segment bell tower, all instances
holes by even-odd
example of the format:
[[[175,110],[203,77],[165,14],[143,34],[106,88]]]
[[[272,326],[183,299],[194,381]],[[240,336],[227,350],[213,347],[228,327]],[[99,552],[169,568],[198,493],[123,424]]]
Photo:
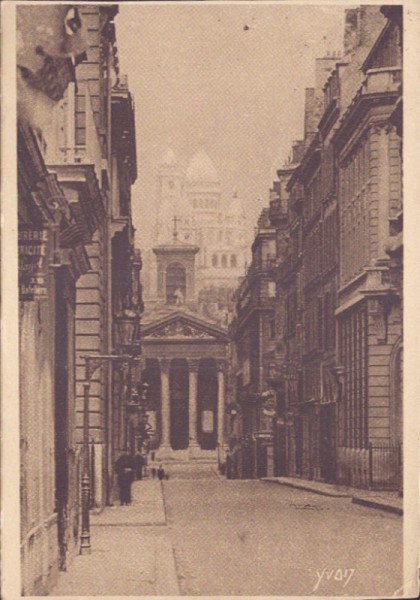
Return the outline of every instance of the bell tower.
[[[153,248],[153,251],[156,256],[157,270],[157,299],[159,303],[176,306],[187,305],[192,309],[196,303],[195,280],[195,257],[199,250],[197,246],[183,242],[178,239],[177,225],[178,219],[174,215],[173,222],[174,224],[172,240],[167,243],[161,244]]]

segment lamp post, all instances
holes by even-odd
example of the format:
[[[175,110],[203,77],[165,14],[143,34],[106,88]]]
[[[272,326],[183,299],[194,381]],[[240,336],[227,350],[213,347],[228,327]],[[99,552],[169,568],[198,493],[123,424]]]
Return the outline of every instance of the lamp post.
[[[83,411],[83,471],[81,487],[82,513],[82,527],[80,541],[80,555],[90,554],[91,550],[90,533],[90,502],[91,486],[89,452],[89,411],[91,378],[96,371],[103,363],[126,363],[131,366],[133,361],[139,361],[138,355],[140,347],[138,334],[139,316],[137,312],[132,310],[126,310],[121,314],[117,315],[115,319],[115,335],[116,345],[126,353],[116,354],[92,354],[83,356],[85,363],[85,381],[83,385],[84,394]]]

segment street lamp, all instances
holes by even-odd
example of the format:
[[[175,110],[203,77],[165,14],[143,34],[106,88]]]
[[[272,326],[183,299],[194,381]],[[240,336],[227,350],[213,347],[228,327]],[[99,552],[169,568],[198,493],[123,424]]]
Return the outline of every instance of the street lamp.
[[[134,444],[131,439],[130,437],[131,443],[130,445],[132,453],[134,451],[141,450],[141,446],[144,440],[148,438],[148,434],[150,427],[147,422],[147,408],[146,404],[148,397],[149,384],[147,382],[143,382],[136,387],[132,389],[130,400],[126,405],[129,412],[129,420],[134,432],[130,431],[130,435],[134,434]]]
[[[136,311],[128,309],[117,315],[114,322],[115,326],[114,334],[117,347],[121,348],[126,353],[105,355],[95,354],[82,356],[85,362],[85,381],[83,385],[84,392],[83,419],[83,471],[81,488],[82,502],[82,522],[80,554],[90,554],[91,550],[90,535],[90,495],[91,491],[89,457],[89,404],[91,380],[93,375],[102,364],[117,362],[131,365],[133,360],[139,361],[138,355],[140,351],[140,347],[138,334],[139,328],[139,316]]]

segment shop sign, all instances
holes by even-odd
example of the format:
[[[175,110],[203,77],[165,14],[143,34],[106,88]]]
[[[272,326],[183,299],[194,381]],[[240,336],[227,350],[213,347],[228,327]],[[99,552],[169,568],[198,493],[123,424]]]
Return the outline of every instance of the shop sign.
[[[18,266],[19,292],[19,300],[31,300],[35,297],[42,297],[47,295],[46,278],[49,259],[49,243],[50,241],[48,229],[42,229],[23,227],[19,227],[18,238],[19,268]]]

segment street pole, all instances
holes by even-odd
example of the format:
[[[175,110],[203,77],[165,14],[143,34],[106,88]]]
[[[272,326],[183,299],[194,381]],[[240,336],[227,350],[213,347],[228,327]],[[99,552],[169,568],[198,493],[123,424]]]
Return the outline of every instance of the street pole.
[[[81,540],[80,555],[91,554],[90,531],[90,516],[89,512],[90,508],[90,491],[89,446],[89,405],[90,383],[89,381],[83,384],[84,390],[83,423],[83,470],[81,491],[82,499],[82,525]]]

